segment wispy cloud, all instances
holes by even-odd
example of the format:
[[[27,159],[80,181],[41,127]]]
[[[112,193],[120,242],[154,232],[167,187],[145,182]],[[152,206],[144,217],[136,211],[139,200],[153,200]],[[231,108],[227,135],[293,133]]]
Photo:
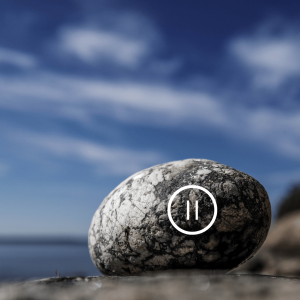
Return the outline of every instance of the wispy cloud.
[[[103,115],[119,121],[159,126],[183,126],[190,127],[205,126],[206,130],[215,129],[230,136],[265,145],[286,156],[300,160],[300,111],[269,106],[262,103],[252,107],[239,100],[254,93],[250,87],[242,93],[229,85],[230,92],[221,90],[218,79],[211,83],[209,88],[202,86],[197,89],[182,85],[178,85],[169,80],[140,80],[136,78],[116,79],[90,78],[63,74],[40,69],[18,76],[10,76],[0,75],[0,87],[1,91],[0,106],[7,109],[40,114],[50,114],[58,118],[72,118],[79,122],[91,122],[98,117]],[[62,49],[87,62],[109,60],[121,66],[135,67],[148,55],[150,60],[155,58],[147,48],[147,42],[155,40],[150,33],[151,38],[140,39],[144,29],[138,34],[127,29],[126,34],[118,27],[95,28],[84,26],[75,28],[65,27],[61,30],[57,43]],[[300,42],[296,34],[278,36],[264,35],[257,34],[235,38],[229,42],[230,54],[239,59],[253,76],[255,82],[268,87],[277,87],[290,77],[300,75],[300,60],[297,54],[300,49]],[[99,148],[100,154],[106,149]],[[199,77],[206,77],[199,72]],[[111,152],[118,157],[118,152]],[[268,99],[273,96],[265,94]],[[69,144],[76,143],[69,140]]]
[[[146,39],[127,37],[117,32],[102,29],[76,28],[65,28],[61,30],[59,38],[59,46],[63,52],[70,54],[88,63],[114,63],[126,67],[133,68],[137,67],[142,60],[149,54],[150,44],[149,46]]]
[[[294,159],[300,160],[300,111],[296,110],[295,111],[291,110],[287,111],[279,109],[262,107],[254,110],[246,110],[241,114],[244,119],[240,124],[244,127],[243,133],[246,134],[246,137],[254,141],[267,144],[272,151],[274,149],[281,154]]]
[[[9,64],[17,66],[23,68],[31,68],[37,66],[38,63],[36,58],[18,51],[13,50],[0,47],[0,64]]]
[[[300,51],[300,30],[296,31],[292,33],[288,31],[280,35],[275,35],[270,32],[262,32],[262,30],[258,30],[254,35],[237,37],[229,43],[229,51],[243,64],[253,73],[253,82],[257,87],[278,88],[292,77],[300,75],[300,59],[299,55]]]
[[[170,124],[177,125],[190,119],[191,122],[200,123],[205,121],[211,124],[220,124],[224,126],[228,119],[224,113],[224,108],[222,103],[218,97],[207,91],[192,90],[176,87],[170,84],[164,83],[153,83],[155,82],[144,83],[137,81],[108,80],[98,79],[86,79],[78,77],[64,76],[57,74],[43,72],[39,72],[34,75],[26,76],[28,77],[1,78],[0,84],[3,96],[0,100],[0,105],[7,108],[19,110],[48,111],[58,114],[66,107],[73,108],[79,107],[91,116],[99,114],[104,114],[116,118],[134,122],[151,122],[154,124]],[[196,118],[191,120],[192,117]]]
[[[38,134],[34,132],[25,131],[9,130],[11,138],[17,141],[26,147],[30,147],[38,155],[39,151],[55,158],[62,157],[67,160],[72,159],[89,164],[96,172],[102,175],[128,175],[155,164],[163,162],[164,158],[162,154],[154,151],[150,151],[134,150],[122,147],[105,145],[98,142],[94,142],[77,137],[75,138],[59,134]],[[1,173],[1,164],[0,166],[0,175]]]
[[[7,108],[12,109],[51,114],[61,118],[65,117],[67,111],[80,112],[80,116],[76,114],[68,114],[68,118],[73,117],[80,121],[92,120],[98,116],[103,115],[126,122],[141,123],[164,126],[204,125],[208,128],[215,128],[230,135],[271,146],[277,151],[293,158],[300,159],[300,112],[296,110],[282,110],[265,106],[250,108],[240,103],[230,106],[230,98],[225,95],[212,92],[204,89],[198,90],[177,87],[171,84],[163,83],[141,83],[137,81],[119,81],[91,80],[41,72],[32,77],[22,78],[3,78],[1,89],[4,96],[0,99],[0,105]]]
[[[64,26],[58,30],[57,34],[54,40],[48,44],[52,54],[62,57],[65,60],[75,60],[85,63],[87,67],[97,68],[101,71],[106,67],[115,68],[126,73],[126,71],[137,71],[148,75],[165,76],[176,73],[181,67],[183,62],[182,57],[179,56],[169,55],[167,59],[164,55],[167,47],[159,31],[150,19],[135,12],[114,13],[110,12],[99,16],[97,22],[93,23],[89,22],[75,26]]]

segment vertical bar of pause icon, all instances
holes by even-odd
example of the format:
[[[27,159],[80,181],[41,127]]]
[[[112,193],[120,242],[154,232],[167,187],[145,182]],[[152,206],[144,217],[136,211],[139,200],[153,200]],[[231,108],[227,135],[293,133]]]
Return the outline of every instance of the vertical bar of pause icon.
[[[187,220],[189,220],[189,201],[187,201]]]
[[[198,201],[196,201],[195,206],[195,219],[198,220]],[[189,201],[187,201],[187,220],[189,220]]]

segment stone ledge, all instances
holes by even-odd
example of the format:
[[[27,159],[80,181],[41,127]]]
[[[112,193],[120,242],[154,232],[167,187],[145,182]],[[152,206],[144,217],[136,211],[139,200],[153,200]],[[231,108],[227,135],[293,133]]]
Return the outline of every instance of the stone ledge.
[[[104,276],[94,277],[76,277],[52,278],[12,285],[4,284],[0,285],[0,300],[52,300],[56,299],[65,300],[90,300],[103,299],[116,300],[122,299],[127,300],[182,299],[192,300],[197,299],[217,299],[230,300],[241,299],[245,300],[260,299],[275,300],[283,299],[287,300],[292,299],[296,299],[300,293],[300,278],[281,277],[261,275],[252,275],[240,274],[226,275],[212,274],[194,271],[185,272],[176,272],[162,273],[151,276],[135,277],[108,277]]]

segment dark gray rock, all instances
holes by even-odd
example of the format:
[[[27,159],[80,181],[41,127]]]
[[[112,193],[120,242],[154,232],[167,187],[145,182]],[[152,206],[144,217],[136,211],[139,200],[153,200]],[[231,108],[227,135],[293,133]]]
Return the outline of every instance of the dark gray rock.
[[[261,184],[249,175],[213,161],[201,159],[188,159],[181,161],[176,161],[152,167],[134,174],[113,190],[104,200],[95,214],[89,232],[89,247],[92,260],[98,269],[104,274],[133,275],[155,270],[178,269],[187,268],[229,270],[239,265],[254,255],[266,238],[271,223],[271,209],[267,193]],[[169,200],[175,191],[186,185],[197,185],[205,188],[215,197],[218,208],[218,212],[216,220],[210,229],[200,235],[187,235],[178,231],[171,223],[168,217],[167,208]],[[174,221],[179,227],[187,231],[197,231],[206,227],[212,219],[214,210],[212,201],[207,194],[197,189],[188,189],[181,192],[172,203],[171,213]],[[195,220],[195,204],[197,200],[199,204],[199,219]],[[186,218],[187,201],[190,201],[190,220]]]
[[[276,222],[269,234],[264,244],[255,257],[235,271],[237,272],[260,273],[268,275],[287,276],[300,276],[300,212],[296,211],[295,213],[287,214]]]
[[[280,204],[277,214],[277,219],[279,219],[291,213],[293,213],[296,211],[300,212],[300,184],[293,186],[288,193],[284,198]]]

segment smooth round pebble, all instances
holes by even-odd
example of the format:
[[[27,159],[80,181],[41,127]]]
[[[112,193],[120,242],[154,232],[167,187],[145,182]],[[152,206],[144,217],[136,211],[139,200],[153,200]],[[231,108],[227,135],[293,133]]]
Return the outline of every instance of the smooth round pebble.
[[[103,201],[93,217],[89,232],[89,249],[92,260],[96,266],[104,275],[138,275],[149,271],[175,269],[191,269],[229,270],[236,267],[246,261],[254,255],[264,242],[268,233],[271,221],[271,208],[268,195],[263,186],[251,176],[227,166],[216,162],[204,159],[188,159],[158,165],[141,171],[131,176],[114,189]],[[168,203],[171,197],[178,189],[188,185],[195,185],[200,186],[208,190],[216,200],[217,206],[217,218],[211,227],[203,233],[195,235],[188,235],[177,230],[171,223],[168,217]],[[212,201],[206,193],[198,189],[186,189],[178,194],[172,202],[170,211],[173,220],[178,227],[186,231],[198,231],[206,227],[213,218],[214,208]],[[198,219],[196,219],[196,203],[198,203]],[[187,205],[189,201],[189,219],[187,215]]]

